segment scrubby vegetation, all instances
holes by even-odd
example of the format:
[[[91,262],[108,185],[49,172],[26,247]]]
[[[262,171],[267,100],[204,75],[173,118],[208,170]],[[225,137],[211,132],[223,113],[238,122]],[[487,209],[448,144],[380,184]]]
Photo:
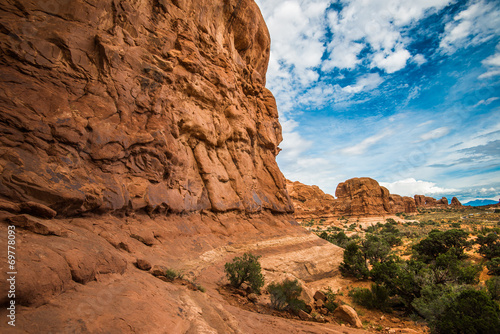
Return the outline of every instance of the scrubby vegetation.
[[[302,292],[302,288],[296,279],[295,280],[285,279],[283,282],[279,283],[272,282],[272,283],[268,285],[267,290],[270,295],[272,308],[279,310],[283,310],[287,308],[296,313],[301,310],[304,310],[306,306],[305,302],[299,298]]]
[[[244,283],[247,283],[253,292],[259,293],[264,284],[264,278],[261,272],[261,266],[258,260],[259,257],[246,252],[242,257],[235,257],[232,262],[225,263],[225,273],[230,283],[233,287],[238,288]]]
[[[369,309],[376,309],[386,312],[402,312],[425,320],[433,333],[500,333],[500,230],[499,213],[481,208],[470,208],[456,209],[446,208],[421,210],[418,216],[398,215],[408,220],[399,222],[390,219],[383,223],[378,223],[361,230],[359,225],[355,231],[347,221],[343,223],[344,229],[340,231],[324,230],[316,231],[320,237],[345,249],[343,261],[339,268],[342,275],[356,279],[372,281],[371,288],[356,288],[350,291],[349,295],[354,303]]]

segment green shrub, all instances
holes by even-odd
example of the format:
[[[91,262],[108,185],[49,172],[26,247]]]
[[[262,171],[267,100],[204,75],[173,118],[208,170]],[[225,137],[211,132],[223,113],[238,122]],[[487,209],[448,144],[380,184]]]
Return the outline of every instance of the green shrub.
[[[349,292],[349,296],[351,296],[354,302],[369,309],[378,309],[386,312],[390,311],[389,300],[389,291],[385,286],[376,284],[372,284],[371,289],[361,288],[355,288]]]
[[[465,333],[488,334],[495,334],[500,333],[500,309],[497,303],[494,302],[486,292],[469,289],[461,292],[445,309],[436,319],[434,323],[431,323],[431,327],[435,333],[440,333],[444,334],[451,333]]]
[[[486,267],[489,269],[488,274],[491,275],[500,276],[500,257],[495,257],[486,263]]]
[[[467,240],[469,234],[463,230],[457,229],[453,229],[445,231],[433,230],[429,232],[428,236],[412,247],[417,253],[419,259],[427,263],[437,258],[441,254],[447,253],[448,251],[453,250],[457,255],[460,258],[464,257],[464,250],[470,246],[469,242]]]
[[[358,278],[367,278],[369,275],[369,271],[367,267],[366,261],[363,254],[358,245],[354,242],[350,242],[346,247],[343,257],[344,261],[340,264],[339,269],[342,275],[347,276]]]
[[[267,286],[267,291],[269,292],[271,301],[271,307],[278,310],[284,310],[286,307],[294,312],[298,312],[300,310],[305,310],[306,305],[304,301],[299,298],[302,292],[302,288],[299,284],[297,279],[294,280],[286,279],[281,283],[277,283],[273,282]]]
[[[361,249],[366,259],[370,260],[371,265],[376,262],[382,262],[386,259],[390,252],[391,248],[389,244],[384,240],[376,236],[372,235],[368,235],[365,240],[362,241],[361,245]]]
[[[486,283],[487,289],[492,299],[496,300],[500,300],[500,277],[496,276],[495,276],[486,281]]]
[[[480,245],[478,252],[479,253],[489,260],[490,260],[496,257],[500,257],[500,237],[495,233],[490,233],[485,236],[479,234],[475,242]]]
[[[261,272],[261,266],[257,259],[260,258],[249,253],[245,253],[242,257],[235,257],[231,263],[225,263],[225,272],[230,284],[236,288],[239,288],[243,283],[247,283],[250,287],[253,292],[260,293],[260,289],[264,284],[264,278]]]
[[[182,275],[179,273],[171,269],[167,269],[165,272],[165,277],[170,280],[173,280],[178,277],[181,278],[182,278]]]
[[[382,263],[375,263],[372,270],[370,271],[370,275],[375,282],[379,284],[383,284],[388,290],[390,296],[399,296],[406,310],[411,310],[414,308],[411,304],[415,298],[419,298],[422,288],[426,283],[422,276],[426,264],[413,260],[401,262],[396,258]]]
[[[324,307],[330,312],[334,312],[337,307],[339,306],[339,304],[336,300],[337,294],[333,292],[330,286],[326,292],[324,292],[326,296],[326,300],[324,303]]]

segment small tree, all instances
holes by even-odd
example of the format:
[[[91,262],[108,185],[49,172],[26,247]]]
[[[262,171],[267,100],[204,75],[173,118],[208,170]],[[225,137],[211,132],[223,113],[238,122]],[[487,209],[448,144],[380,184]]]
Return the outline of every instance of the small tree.
[[[372,284],[371,289],[361,288],[355,288],[348,293],[352,297],[354,302],[360,305],[370,309],[378,309],[387,312],[391,311],[389,304],[389,291],[385,286],[376,284]]]
[[[253,292],[260,293],[260,289],[264,284],[264,278],[261,272],[261,266],[257,259],[260,258],[249,253],[245,253],[242,257],[235,257],[231,263],[225,263],[225,272],[230,284],[236,288],[238,288],[244,283],[248,283]]]
[[[490,260],[496,257],[500,257],[500,238],[497,234],[493,233],[489,233],[489,234],[485,236],[479,234],[475,242],[480,245],[478,252],[479,253],[489,260]]]
[[[486,267],[489,269],[488,274],[491,275],[500,276],[500,257],[495,257],[486,263]]]
[[[347,244],[344,253],[344,261],[340,264],[339,269],[342,275],[347,276],[351,276],[357,278],[366,278],[369,276],[369,272],[364,255],[360,249],[360,248],[355,242],[351,242]]]
[[[470,245],[467,239],[469,234],[463,230],[457,229],[452,229],[446,231],[432,230],[427,237],[414,246],[413,248],[418,254],[419,259],[427,263],[435,259],[440,255],[452,251],[460,258],[464,257],[464,250]]]
[[[496,276],[491,278],[485,282],[487,287],[487,289],[492,299],[496,300],[500,300],[500,277],[499,277]]]
[[[288,307],[290,309],[294,312],[305,309],[305,302],[299,298],[302,292],[302,288],[299,284],[297,279],[293,280],[287,278],[281,283],[277,283],[273,282],[267,286],[267,290],[270,294],[271,302],[271,307],[278,310],[283,310]]]
[[[500,333],[500,309],[497,303],[494,302],[486,292],[469,289],[460,293],[437,318],[435,322],[432,326],[436,333],[466,333],[489,334],[496,334]]]
[[[381,262],[385,261],[391,250],[391,247],[388,242],[376,236],[368,235],[365,240],[363,240],[361,245],[361,249],[364,255],[365,259],[369,260],[371,264],[377,262]]]

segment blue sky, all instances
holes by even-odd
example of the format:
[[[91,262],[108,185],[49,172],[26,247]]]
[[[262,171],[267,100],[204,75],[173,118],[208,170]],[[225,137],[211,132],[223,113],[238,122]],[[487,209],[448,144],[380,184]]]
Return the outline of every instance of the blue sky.
[[[283,131],[282,151],[276,160],[287,179],[317,186],[334,195],[337,184],[353,177],[372,177],[395,193],[402,195],[424,194],[432,197],[456,196],[462,201],[480,198],[498,199],[500,195],[500,1],[404,0],[256,0],[267,23],[271,36],[271,57],[267,77],[267,86],[276,97]]]

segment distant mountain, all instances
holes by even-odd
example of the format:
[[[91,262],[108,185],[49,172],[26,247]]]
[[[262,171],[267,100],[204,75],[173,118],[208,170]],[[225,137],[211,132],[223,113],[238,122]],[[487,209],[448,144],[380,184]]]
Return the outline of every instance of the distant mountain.
[[[478,199],[464,203],[463,204],[463,205],[472,206],[480,206],[496,204],[498,203],[497,201],[485,199],[481,200],[479,199]]]

